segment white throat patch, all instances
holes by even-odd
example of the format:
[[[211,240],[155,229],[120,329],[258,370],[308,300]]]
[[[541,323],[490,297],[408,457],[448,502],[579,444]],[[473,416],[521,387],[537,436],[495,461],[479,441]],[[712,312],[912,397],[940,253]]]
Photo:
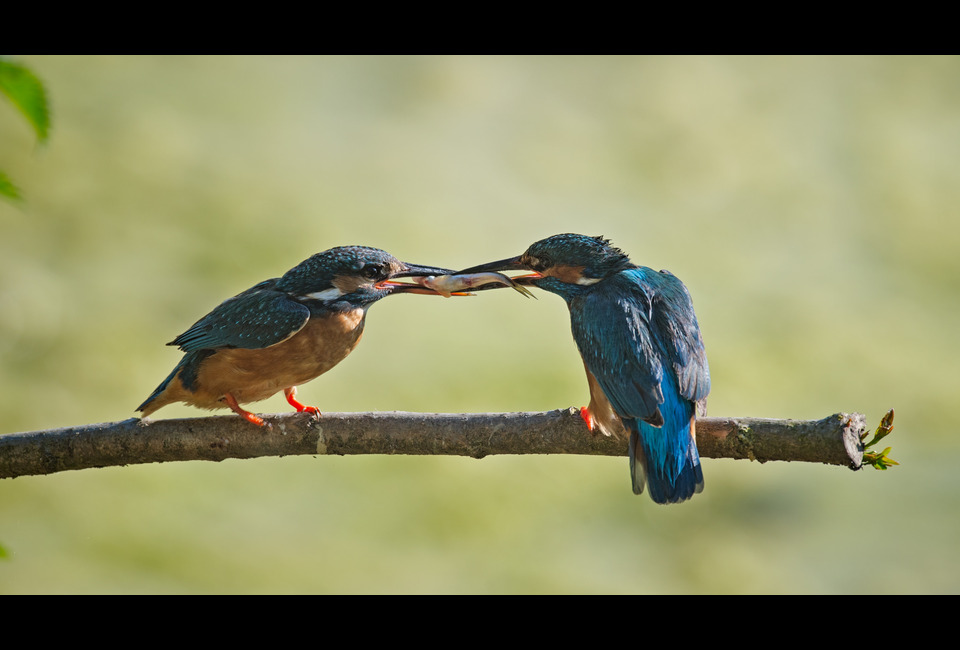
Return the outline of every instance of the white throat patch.
[[[323,302],[336,300],[345,294],[339,289],[334,287],[327,289],[300,296],[300,298],[318,300]]]

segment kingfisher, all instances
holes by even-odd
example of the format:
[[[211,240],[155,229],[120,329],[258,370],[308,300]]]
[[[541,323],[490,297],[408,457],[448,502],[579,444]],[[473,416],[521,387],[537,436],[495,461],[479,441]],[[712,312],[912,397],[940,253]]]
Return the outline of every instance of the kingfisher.
[[[265,280],[220,304],[170,343],[186,353],[171,373],[137,409],[145,417],[170,403],[183,402],[204,409],[228,408],[255,425],[264,426],[264,420],[239,405],[264,400],[282,390],[295,411],[321,415],[316,407],[303,404],[296,399],[296,387],[318,377],[342,361],[359,344],[368,308],[383,297],[401,292],[449,296],[453,288],[442,294],[424,285],[399,283],[395,278],[444,276],[454,273],[447,269],[403,263],[383,250],[361,246],[343,246],[317,253],[286,272],[282,277]]]
[[[653,501],[660,504],[682,502],[702,491],[704,482],[696,441],[696,417],[704,412],[710,386],[710,376],[703,341],[688,290],[680,280],[667,270],[657,271],[632,263],[627,255],[604,238],[561,233],[533,243],[522,255],[465,269],[458,274],[527,269],[533,274],[511,278],[518,283],[529,284],[563,297],[570,311],[572,334],[584,363],[591,402],[579,411],[589,430],[629,439],[629,462],[633,492],[640,495],[646,486]]]

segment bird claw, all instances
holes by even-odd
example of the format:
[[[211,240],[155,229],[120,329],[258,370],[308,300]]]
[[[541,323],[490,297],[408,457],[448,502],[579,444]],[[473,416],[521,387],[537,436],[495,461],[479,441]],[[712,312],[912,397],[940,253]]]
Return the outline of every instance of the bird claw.
[[[594,432],[595,426],[595,422],[593,416],[588,407],[585,406],[580,408],[580,416],[583,420],[591,432]]]
[[[270,426],[265,420],[254,414],[249,412],[245,412],[247,413],[240,416],[247,420],[253,424],[261,427],[270,428]]]
[[[298,413],[305,412],[319,419],[321,415],[320,411],[317,407],[305,405],[300,402],[296,399],[296,387],[292,387],[284,390],[284,393],[289,404],[295,408]]]
[[[304,412],[309,414],[314,420],[320,421],[322,414],[320,410],[316,407],[310,406],[306,406],[303,410],[297,412]]]

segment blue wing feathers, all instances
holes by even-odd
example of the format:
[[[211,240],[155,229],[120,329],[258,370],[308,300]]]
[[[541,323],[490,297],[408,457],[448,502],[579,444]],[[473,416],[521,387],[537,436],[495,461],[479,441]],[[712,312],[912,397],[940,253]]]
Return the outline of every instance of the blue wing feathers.
[[[573,335],[586,365],[590,368],[615,411],[619,416],[643,419],[658,419],[658,407],[662,399],[659,385],[662,374],[662,366],[648,323],[648,302],[645,293],[636,291],[636,286],[627,285],[627,294],[607,280],[585,295],[570,302]]]
[[[310,309],[303,304],[291,299],[286,293],[275,290],[276,280],[268,280],[225,301],[171,342],[186,353],[206,349],[231,348],[260,349],[282,342],[304,327],[310,317]]]
[[[655,307],[653,320],[656,328],[661,334],[660,339],[678,377],[680,394],[687,399],[697,402],[704,400],[710,391],[710,381],[709,370],[701,334],[689,293],[681,281],[666,270],[655,274],[650,269],[646,269],[651,277],[656,279],[656,288]]]

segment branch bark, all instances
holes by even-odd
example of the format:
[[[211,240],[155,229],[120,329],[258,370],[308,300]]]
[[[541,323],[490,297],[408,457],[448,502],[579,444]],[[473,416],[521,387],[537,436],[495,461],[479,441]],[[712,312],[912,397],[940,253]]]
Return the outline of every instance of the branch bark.
[[[0,436],[0,478],[47,474],[69,470],[159,462],[315,454],[371,454],[458,455],[478,458],[498,454],[573,454],[626,456],[627,441],[588,433],[576,409],[571,409],[532,413],[442,414],[395,412],[369,413],[326,413],[318,419],[305,413],[264,416],[270,427],[259,428],[234,415],[198,418],[145,421],[137,419]],[[863,414],[839,414],[812,421],[747,418],[703,418],[697,421],[697,444],[702,457],[813,462],[860,468],[863,454],[860,435],[866,428]]]

